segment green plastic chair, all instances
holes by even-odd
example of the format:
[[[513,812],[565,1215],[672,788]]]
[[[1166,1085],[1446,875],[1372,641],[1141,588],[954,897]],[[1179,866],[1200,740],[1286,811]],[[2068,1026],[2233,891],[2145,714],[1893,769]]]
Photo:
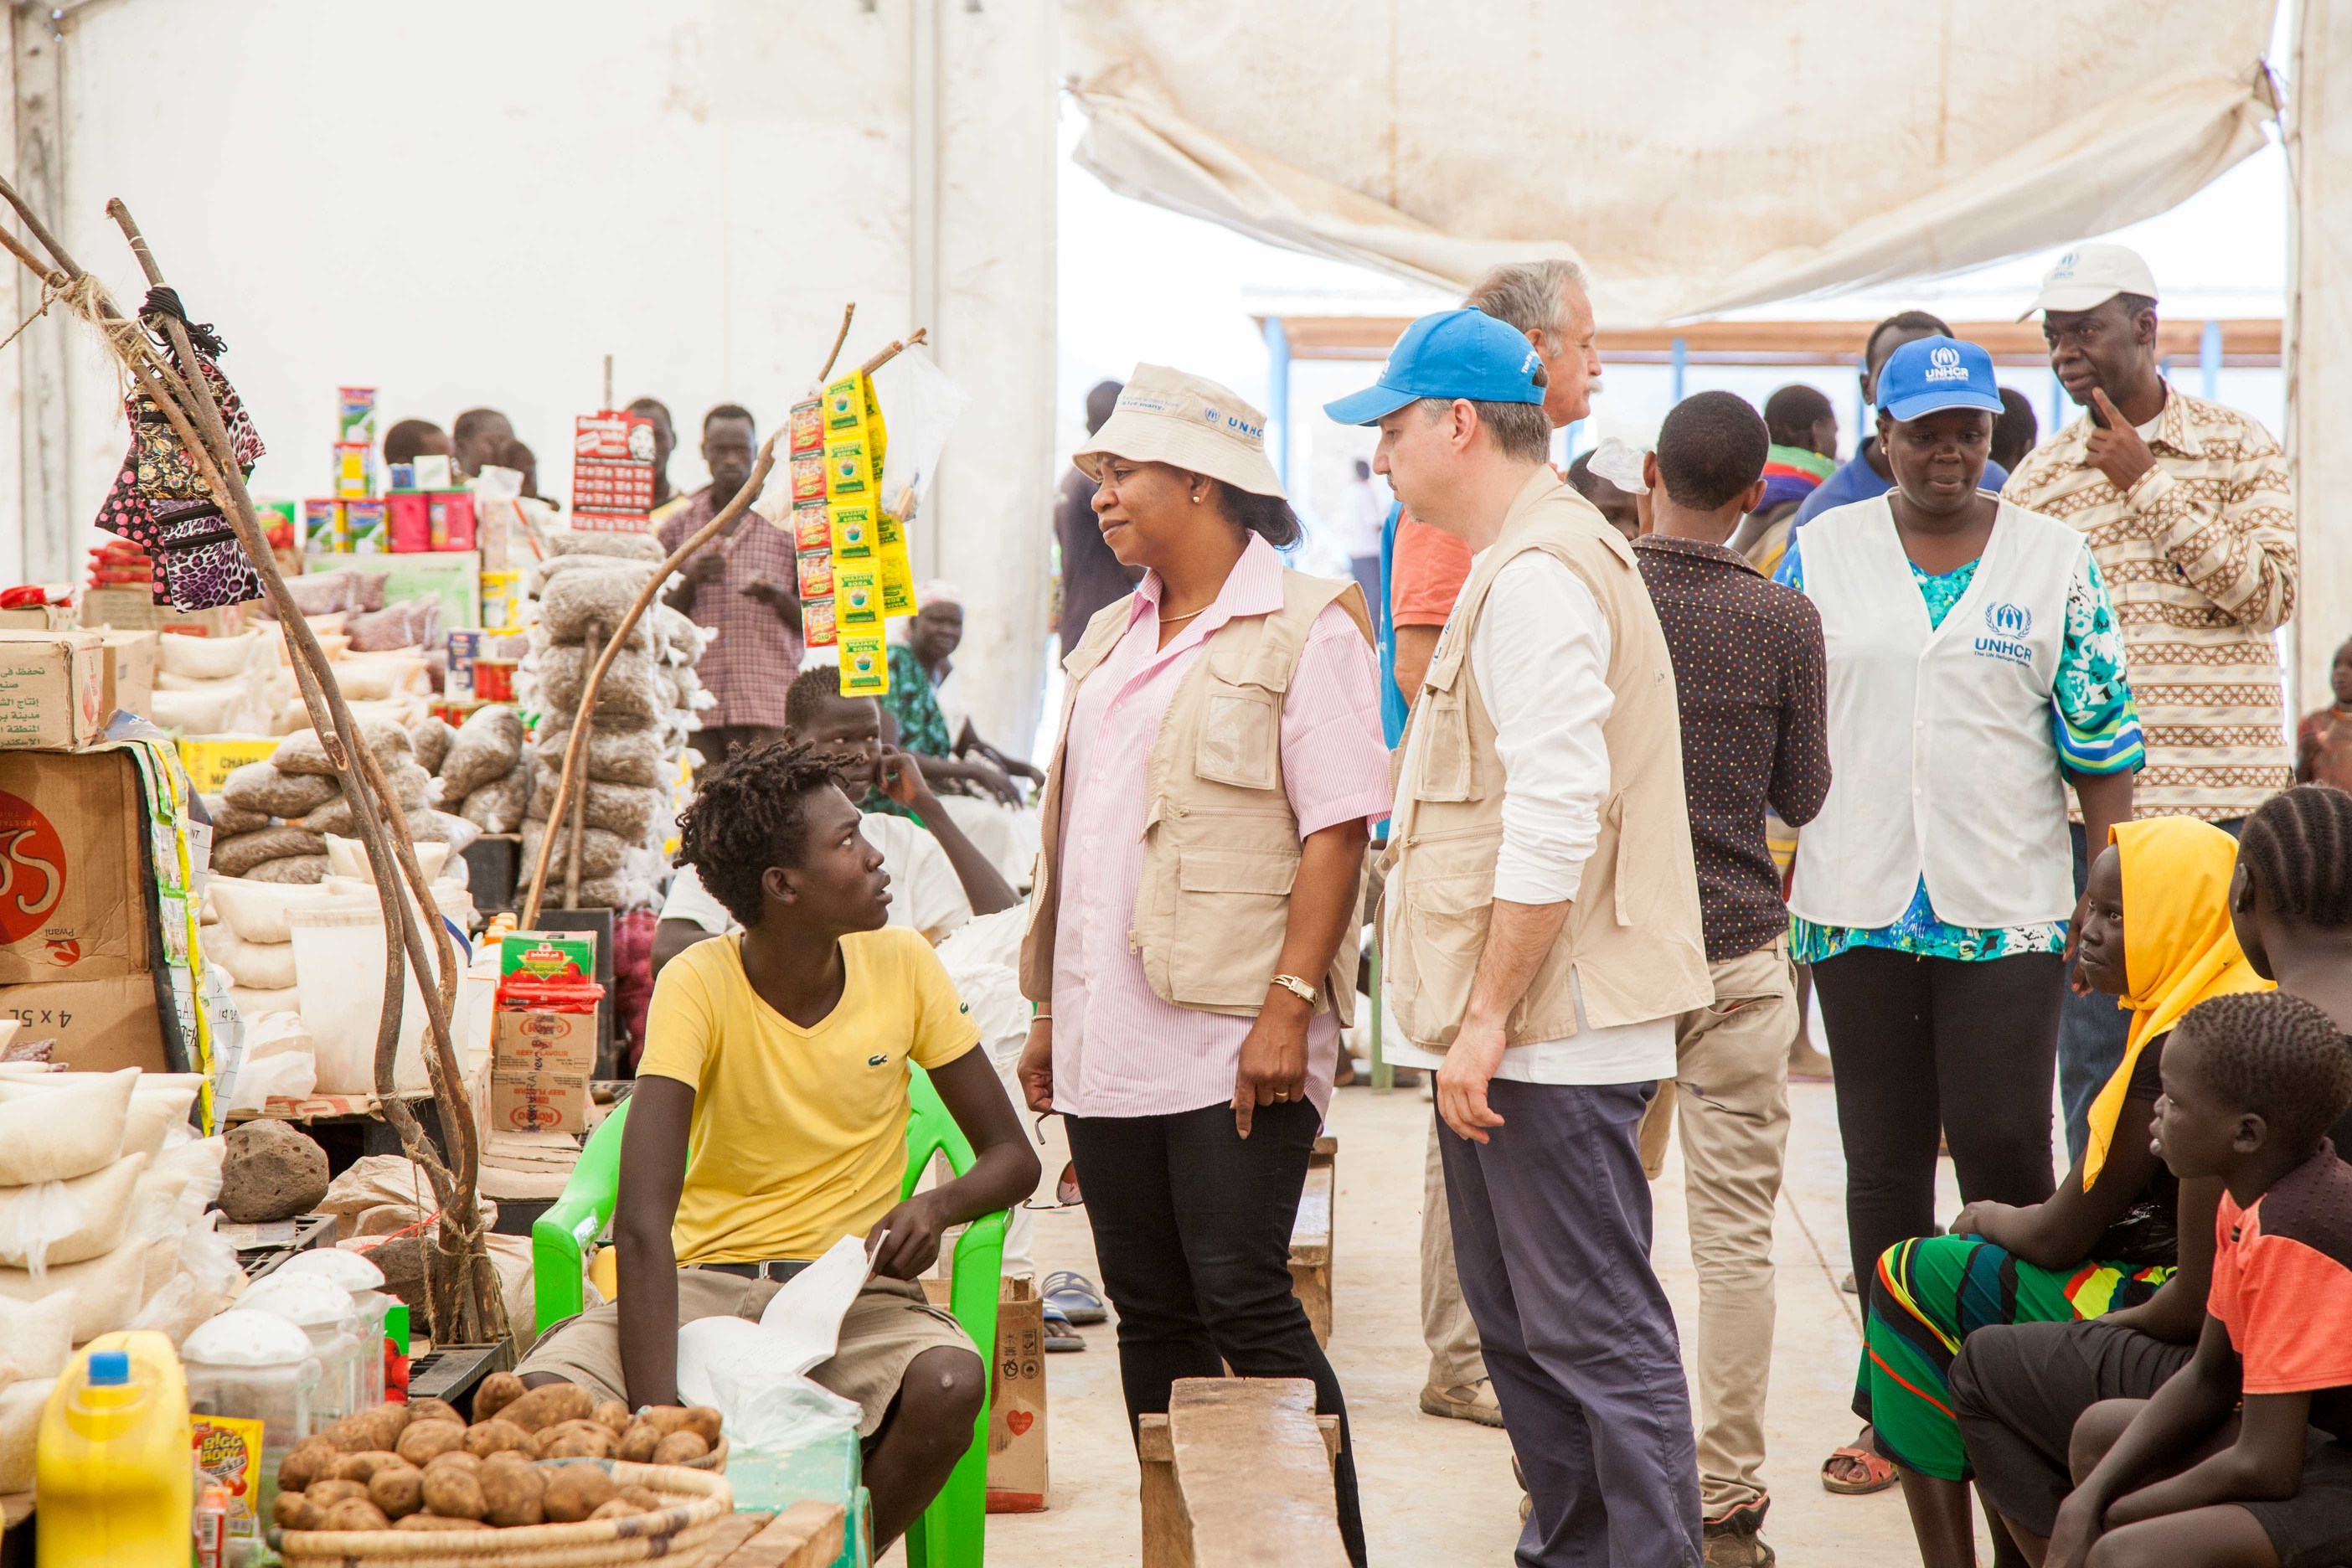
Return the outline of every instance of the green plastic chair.
[[[629,1104],[623,1102],[592,1134],[559,1200],[535,1221],[532,1233],[536,1317],[540,1333],[581,1311],[584,1304],[583,1252],[609,1225],[617,1196],[621,1145]],[[908,1531],[906,1558],[911,1568],[981,1568],[984,1562],[988,1404],[984,1397],[971,1445],[941,1491]],[[997,1211],[971,1223],[953,1245],[950,1311],[976,1347],[992,1391],[1002,1255],[1009,1211]],[[968,1173],[976,1155],[922,1068],[913,1067],[903,1197],[912,1195],[935,1155],[944,1155],[954,1175]]]

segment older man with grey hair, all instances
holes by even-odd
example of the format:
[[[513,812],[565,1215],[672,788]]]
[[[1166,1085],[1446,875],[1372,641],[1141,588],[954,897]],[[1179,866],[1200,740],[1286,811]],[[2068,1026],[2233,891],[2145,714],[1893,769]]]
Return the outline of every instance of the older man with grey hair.
[[[1541,358],[1546,374],[1542,413],[1554,429],[1583,418],[1602,369],[1595,345],[1596,326],[1580,266],[1564,258],[1496,267],[1463,301],[1523,332]],[[1419,1405],[1425,1413],[1499,1426],[1503,1418],[1484,1363],[1477,1330],[1463,1300],[1454,1257],[1434,1123],[1425,1153],[1421,1279],[1423,1331],[1432,1358]],[[1412,607],[1448,601],[1470,571],[1470,551],[1460,540],[1403,514],[1392,514],[1394,578],[1388,596],[1398,611],[1392,634],[1394,675],[1408,704],[1417,695],[1445,616],[1440,610],[1433,625],[1410,624],[1428,617]]]

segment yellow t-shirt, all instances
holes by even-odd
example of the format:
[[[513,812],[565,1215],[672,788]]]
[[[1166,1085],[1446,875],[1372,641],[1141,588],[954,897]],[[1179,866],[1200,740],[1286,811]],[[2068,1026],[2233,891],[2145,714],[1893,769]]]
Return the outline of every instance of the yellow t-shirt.
[[[816,1258],[845,1235],[863,1235],[900,1199],[912,1061],[930,1069],[955,1059],[977,1045],[979,1033],[944,967],[920,932],[900,927],[845,936],[845,988],[834,1012],[814,1028],[802,1029],[761,1000],[743,973],[738,934],[696,943],[663,968],[653,993],[639,1076],[665,1076],[695,1088],[688,1163],[673,1230],[679,1264]]]

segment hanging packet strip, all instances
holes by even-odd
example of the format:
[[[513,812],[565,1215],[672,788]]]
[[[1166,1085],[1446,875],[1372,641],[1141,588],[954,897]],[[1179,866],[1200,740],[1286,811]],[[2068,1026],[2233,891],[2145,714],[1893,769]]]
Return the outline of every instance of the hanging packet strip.
[[[845,563],[836,559],[835,565],[835,611],[838,626],[845,633],[870,630],[878,632],[883,625],[880,587],[877,570],[873,565]]]
[[[882,696],[889,690],[888,662],[884,636],[879,631],[842,636],[840,647],[840,688],[845,697]]]

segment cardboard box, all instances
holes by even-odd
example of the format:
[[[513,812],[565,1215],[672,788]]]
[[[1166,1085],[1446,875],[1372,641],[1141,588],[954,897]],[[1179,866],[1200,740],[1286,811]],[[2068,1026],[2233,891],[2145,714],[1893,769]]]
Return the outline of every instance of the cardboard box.
[[[992,1513],[1036,1512],[1049,1508],[1050,1480],[1048,1461],[1043,1302],[1031,1278],[1007,1278],[1001,1280],[996,1331],[994,1373],[988,1426],[987,1511]],[[950,1280],[928,1276],[921,1281],[929,1303],[945,1310],[950,1307]]]
[[[87,745],[102,728],[108,713],[102,709],[106,658],[101,638],[89,632],[0,632],[0,747],[68,749]]]
[[[79,1071],[109,1071],[130,1066],[158,1072],[169,1070],[161,1023],[161,1005],[152,975],[142,973],[110,979],[0,986],[0,1016],[19,1020],[18,1040],[56,1039],[53,1059]]]
[[[0,752],[0,985],[144,974],[150,969],[148,891],[142,880],[140,843],[145,819],[143,795],[135,763],[126,752]]]
[[[91,588],[83,592],[79,617],[84,628],[111,627],[122,630],[172,631],[182,635],[227,637],[245,631],[253,602],[199,611],[181,611],[168,604],[157,605],[146,588]]]
[[[110,715],[119,710],[152,720],[152,700],[158,664],[160,634],[152,631],[127,631],[110,628],[98,633],[107,653],[101,709]]]
[[[490,1131],[584,1131],[590,1079],[594,1068],[597,1029],[596,1013],[547,1013],[500,1009],[494,1016],[488,1095]]]
[[[205,794],[218,793],[230,771],[250,763],[266,760],[273,754],[285,737],[226,733],[212,735],[181,737],[176,743],[180,759],[196,791]]]

